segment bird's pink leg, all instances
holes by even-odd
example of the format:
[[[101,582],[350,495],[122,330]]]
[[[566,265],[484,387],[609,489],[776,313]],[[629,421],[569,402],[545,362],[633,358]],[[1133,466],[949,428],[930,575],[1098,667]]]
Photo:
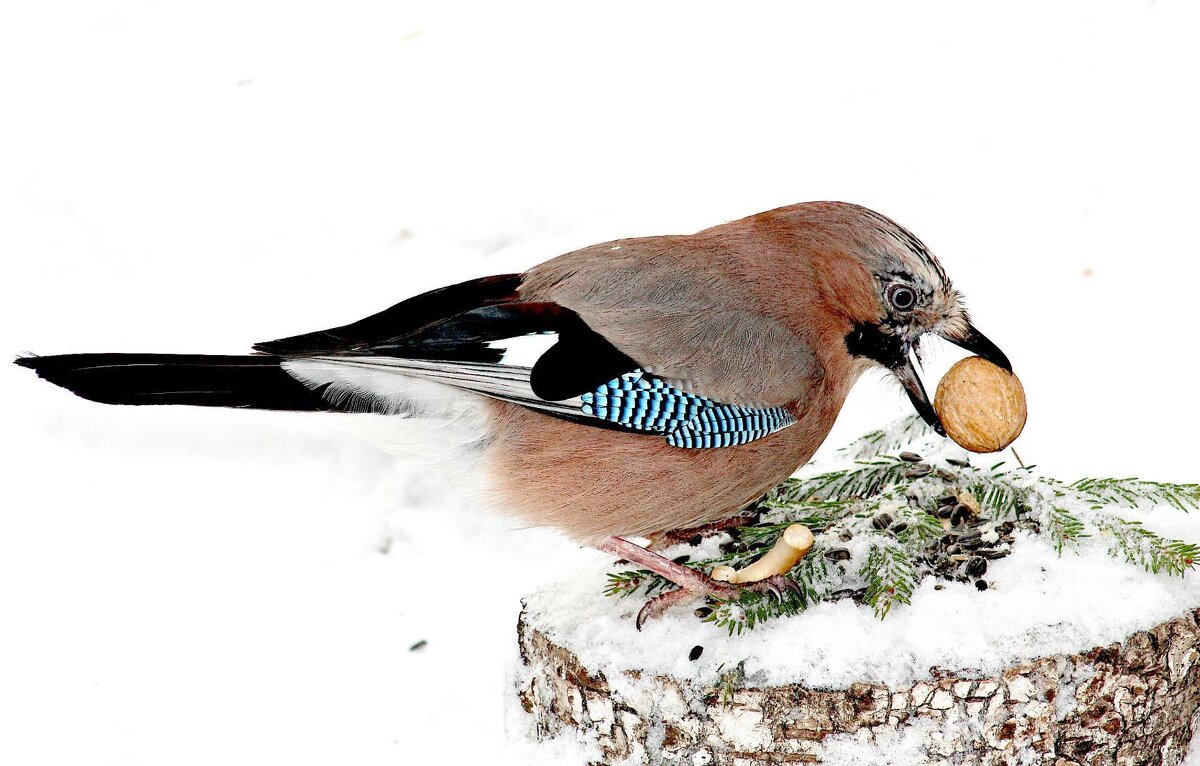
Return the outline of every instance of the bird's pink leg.
[[[707,595],[726,600],[737,599],[741,590],[737,586],[717,581],[699,571],[676,562],[616,535],[608,538],[597,547],[602,550],[634,563],[659,575],[679,586],[677,590],[667,592],[649,600],[640,611],[635,622],[639,631],[646,620],[661,615],[671,606],[691,600],[699,596]]]
[[[690,567],[684,566],[648,549],[617,536],[608,538],[598,546],[599,549],[634,563],[659,575],[685,589],[697,594],[711,595],[720,598],[736,598],[737,589],[728,584],[719,582]]]
[[[717,581],[697,570],[675,562],[657,553],[617,536],[612,536],[600,543],[597,548],[643,567],[678,585],[678,589],[661,594],[647,601],[636,618],[636,626],[639,631],[647,620],[660,616],[670,607],[704,595],[723,600],[737,600],[743,591],[769,592],[782,601],[786,591],[800,592],[799,586],[790,578],[785,575],[779,575],[755,582],[738,585]]]

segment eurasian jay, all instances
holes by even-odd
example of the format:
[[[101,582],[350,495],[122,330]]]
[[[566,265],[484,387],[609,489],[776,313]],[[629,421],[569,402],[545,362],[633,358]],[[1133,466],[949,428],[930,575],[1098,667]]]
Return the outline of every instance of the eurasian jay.
[[[695,593],[736,598],[738,587],[780,588],[786,580],[741,587],[716,581],[626,539],[708,524],[733,516],[806,463],[828,434],[852,385],[870,366],[883,366],[898,379],[921,418],[941,433],[941,426],[911,360],[922,334],[934,333],[1011,371],[1007,357],[975,328],[941,265],[914,235],[881,214],[847,203],[815,202],[778,208],[686,236],[659,236],[611,241],[567,253],[520,273],[486,277],[428,292],[346,326],[255,344],[253,356],[81,354],[19,358],[17,363],[89,400],[115,404],[167,404],[382,414],[426,450],[455,446],[454,461],[476,461],[493,502],[529,524],[556,526],[572,538],[653,570],[681,587],[646,605],[640,621]],[[516,357],[541,340],[530,365]]]

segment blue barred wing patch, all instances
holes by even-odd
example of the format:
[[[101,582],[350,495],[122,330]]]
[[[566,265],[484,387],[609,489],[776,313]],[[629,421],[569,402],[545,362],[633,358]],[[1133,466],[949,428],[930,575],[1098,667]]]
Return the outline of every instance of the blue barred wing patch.
[[[705,397],[685,392],[669,385],[659,378],[647,376],[640,370],[635,370],[581,395],[581,410],[584,414],[640,432],[663,434],[671,446],[686,448],[712,448],[738,446],[761,438],[794,424],[796,420],[782,407],[758,408],[721,404]]]

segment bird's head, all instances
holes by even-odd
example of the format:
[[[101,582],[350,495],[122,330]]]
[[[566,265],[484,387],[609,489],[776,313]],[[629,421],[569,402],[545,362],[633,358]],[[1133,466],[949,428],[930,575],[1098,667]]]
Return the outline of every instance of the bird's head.
[[[959,292],[955,290],[940,263],[914,235],[884,216],[859,206],[838,204],[828,209],[823,224],[824,230],[836,232],[832,250],[843,256],[831,271],[840,275],[828,286],[842,315],[852,327],[844,339],[850,355],[883,366],[899,380],[919,415],[939,433],[945,432],[915,368],[914,357],[920,362],[920,340],[927,334],[935,334],[1011,372],[1011,365],[1005,354],[972,324]]]

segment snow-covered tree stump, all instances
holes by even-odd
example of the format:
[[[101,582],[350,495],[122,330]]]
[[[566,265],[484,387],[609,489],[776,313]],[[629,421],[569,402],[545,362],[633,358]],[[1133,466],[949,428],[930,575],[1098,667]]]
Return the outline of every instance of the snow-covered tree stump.
[[[803,685],[755,686],[733,672],[716,685],[630,669],[617,676],[585,666],[569,648],[549,638],[544,628],[523,612],[518,628],[523,675],[519,690],[521,706],[535,719],[539,736],[552,736],[567,731],[589,735],[606,763],[748,766],[762,764],[839,762],[880,763],[868,754],[877,749],[901,763],[1102,765],[1178,764],[1185,756],[1194,728],[1200,721],[1200,614],[1200,609],[1133,635],[1121,643],[1018,663],[999,673],[987,675],[935,669],[930,680],[892,686],[875,683],[854,683],[843,689],[814,689]]]
[[[1177,766],[1186,756],[1200,719],[1200,548],[1187,540],[1200,540],[1200,485],[1174,485],[1130,479],[1090,479],[1068,484],[1022,469],[980,468],[943,438],[913,429],[913,419],[853,442],[828,465],[808,467],[748,513],[741,528],[687,538],[662,552],[706,571],[735,561],[739,568],[759,559],[789,526],[802,521],[816,533],[812,551],[789,571],[805,595],[788,594],[785,602],[748,594],[740,603],[678,605],[637,631],[633,622],[648,592],[670,585],[626,563],[605,562],[526,597],[518,628],[520,659],[513,696],[527,729],[536,739],[580,742],[582,762],[632,766],[750,766],[793,763],[868,766],[1031,766]]]

